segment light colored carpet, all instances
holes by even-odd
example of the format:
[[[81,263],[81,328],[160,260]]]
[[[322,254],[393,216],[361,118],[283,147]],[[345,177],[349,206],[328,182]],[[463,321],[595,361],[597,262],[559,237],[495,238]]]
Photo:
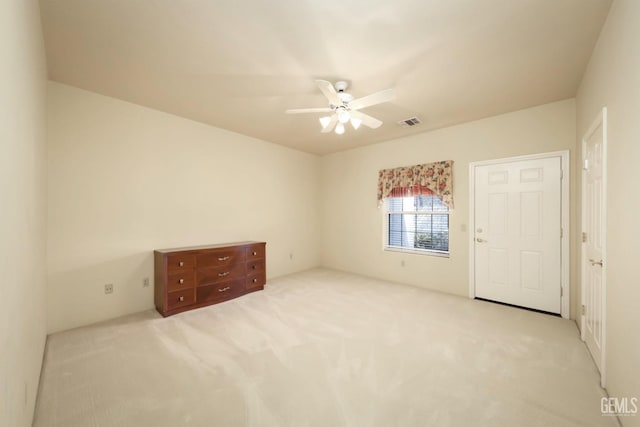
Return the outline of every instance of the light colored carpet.
[[[514,308],[447,295],[333,271],[320,269],[271,280],[264,291],[247,295],[232,301],[164,319],[152,311],[49,336],[34,426],[66,427],[227,426],[616,426],[616,419],[601,416],[598,375],[572,321]]]

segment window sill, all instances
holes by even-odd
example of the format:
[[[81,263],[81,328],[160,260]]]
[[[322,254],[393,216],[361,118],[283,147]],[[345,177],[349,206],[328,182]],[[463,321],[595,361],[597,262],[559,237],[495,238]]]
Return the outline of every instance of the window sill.
[[[386,246],[382,249],[385,251],[406,253],[419,255],[434,256],[434,257],[449,258],[451,253],[440,251],[432,250],[428,250],[412,249]]]

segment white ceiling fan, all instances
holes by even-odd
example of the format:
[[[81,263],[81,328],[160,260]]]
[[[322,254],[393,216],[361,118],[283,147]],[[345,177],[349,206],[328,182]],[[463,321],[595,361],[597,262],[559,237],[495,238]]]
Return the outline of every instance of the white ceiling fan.
[[[350,122],[354,129],[358,129],[361,124],[369,127],[375,129],[382,125],[382,121],[363,113],[358,110],[374,105],[390,101],[395,98],[395,93],[393,89],[389,89],[378,92],[356,99],[351,95],[345,91],[349,85],[344,81],[340,81],[336,82],[335,87],[330,82],[323,80],[316,80],[316,83],[321,91],[329,101],[329,107],[294,109],[285,110],[287,114],[333,112],[334,114],[322,117],[319,119],[322,126],[322,133],[328,133],[335,129],[335,133],[339,134],[343,134],[345,130],[344,124]]]

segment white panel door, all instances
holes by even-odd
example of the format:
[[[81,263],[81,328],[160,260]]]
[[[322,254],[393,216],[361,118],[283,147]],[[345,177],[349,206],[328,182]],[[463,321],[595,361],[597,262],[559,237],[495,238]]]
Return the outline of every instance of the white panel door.
[[[475,167],[475,255],[475,297],[556,313],[561,313],[561,185],[562,173],[560,157],[541,158]]]
[[[604,260],[604,224],[603,220],[605,208],[604,193],[604,136],[603,127],[604,123],[600,123],[583,143],[583,199],[582,203],[583,215],[582,302],[583,306],[582,327],[582,337],[590,351],[597,367],[602,374],[602,364],[604,344],[605,296],[605,284],[603,278]]]

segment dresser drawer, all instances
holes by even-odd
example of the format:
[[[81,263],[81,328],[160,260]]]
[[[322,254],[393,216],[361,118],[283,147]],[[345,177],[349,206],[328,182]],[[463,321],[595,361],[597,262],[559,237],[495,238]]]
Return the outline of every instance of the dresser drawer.
[[[179,254],[175,254],[167,255],[167,266],[168,274],[173,275],[171,274],[187,271],[193,270],[195,263],[195,259],[194,255]]]
[[[170,292],[176,291],[184,289],[193,288],[195,284],[194,273],[193,269],[188,271],[180,272],[179,273],[169,274],[167,280],[167,290]]]
[[[197,287],[196,292],[196,300],[198,304],[203,303],[212,303],[219,302],[236,297],[244,293],[244,285],[241,279],[240,280],[213,285]]]
[[[251,244],[253,245],[248,245],[246,251],[246,258],[247,262],[248,262],[254,259],[264,259],[265,257],[265,244]]]
[[[196,255],[196,264],[198,268],[207,267],[230,266],[244,262],[244,251],[242,247],[232,247],[208,252]]]
[[[266,275],[264,269],[260,272],[254,273],[249,273],[247,277],[245,286],[248,291],[255,288],[261,288],[265,285],[266,281]]]
[[[265,261],[266,260],[263,259],[259,260],[252,260],[246,263],[246,273],[248,274],[252,274],[265,271]]]
[[[245,275],[245,265],[242,263],[238,263],[234,265],[205,268],[198,268],[196,271],[196,280],[197,286],[203,286],[226,282],[232,281],[241,278]]]
[[[191,305],[195,303],[195,296],[194,289],[192,288],[184,291],[180,291],[170,292],[167,295],[167,309],[170,310],[177,308]]]

